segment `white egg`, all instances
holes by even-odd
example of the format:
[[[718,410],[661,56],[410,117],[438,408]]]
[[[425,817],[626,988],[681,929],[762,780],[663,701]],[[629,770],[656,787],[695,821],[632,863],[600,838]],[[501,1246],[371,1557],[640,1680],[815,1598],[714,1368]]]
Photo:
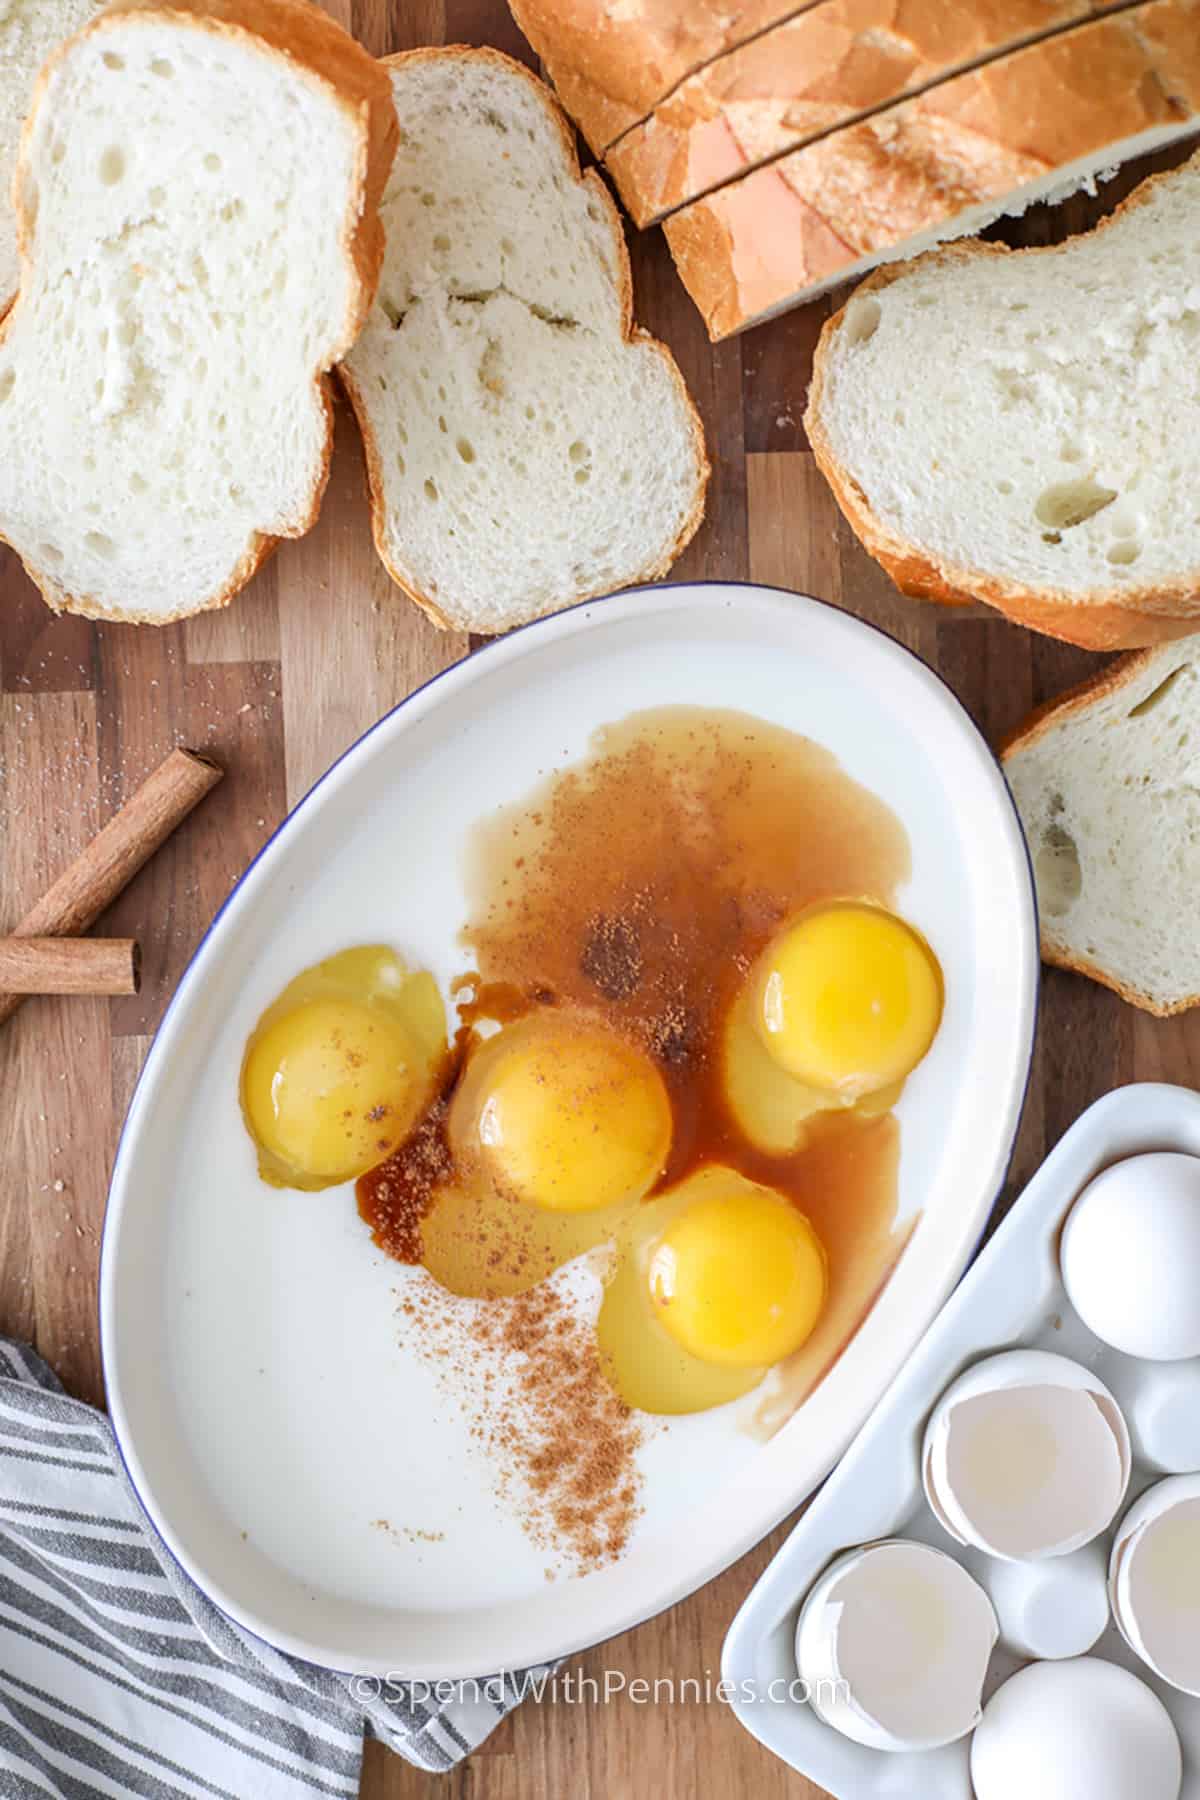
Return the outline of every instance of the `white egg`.
[[[980,1716],[984,1678],[997,1635],[996,1616],[986,1595],[970,1574],[945,1553],[914,1541],[886,1540],[842,1554],[808,1593],[795,1634],[797,1667],[808,1688],[808,1702],[813,1712],[848,1738],[882,1751],[928,1750],[955,1741],[973,1728]]]
[[[971,1774],[976,1800],[1178,1800],[1182,1779],[1182,1756],[1176,1728],[1161,1701],[1139,1678],[1116,1664],[1087,1655],[1066,1661],[1033,1663],[999,1687],[985,1709],[971,1746]]]
[[[1019,1349],[994,1355],[964,1372],[942,1396],[929,1419],[922,1451],[922,1477],[931,1510],[953,1538],[999,1557],[1016,1560],[1064,1556],[1084,1546],[1110,1525],[1125,1495],[1131,1468],[1129,1436],[1121,1411],[1110,1392],[1092,1372],[1069,1359],[1043,1351]]]
[[[1113,1165],[1092,1181],[1075,1202],[1063,1231],[1060,1252],[1061,1271],[1070,1302],[1091,1331],[1106,1343],[1130,1356],[1157,1361],[1171,1361],[1200,1355],[1200,1157],[1164,1152],[1137,1156]]]
[[[1170,1477],[1147,1490],[1122,1519],[1115,1536],[1109,1568],[1109,1585],[1114,1617],[1126,1641],[1158,1676],[1183,1692],[1200,1696],[1200,1474]]]

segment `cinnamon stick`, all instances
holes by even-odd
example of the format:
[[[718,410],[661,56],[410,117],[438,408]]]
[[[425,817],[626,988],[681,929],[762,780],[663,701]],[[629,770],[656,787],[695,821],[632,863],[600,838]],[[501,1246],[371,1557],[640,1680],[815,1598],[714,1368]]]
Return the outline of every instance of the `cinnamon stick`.
[[[222,769],[202,754],[179,747],[170,754],[14,929],[12,935],[21,937],[76,936],[89,928],[185,817],[222,777]],[[22,1003],[24,995],[0,991],[0,1023],[7,1019]]]
[[[140,979],[140,950],[134,939],[71,937],[18,937],[0,938],[0,991],[13,995],[50,994],[125,995],[137,993]]]

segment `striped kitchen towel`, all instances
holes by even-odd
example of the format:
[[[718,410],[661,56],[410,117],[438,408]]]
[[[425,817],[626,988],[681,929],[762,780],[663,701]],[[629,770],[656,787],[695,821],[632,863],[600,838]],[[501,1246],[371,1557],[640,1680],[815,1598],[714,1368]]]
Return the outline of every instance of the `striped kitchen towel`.
[[[364,1732],[369,1730],[409,1760],[433,1772],[448,1769],[479,1744],[516,1701],[523,1678],[510,1676],[471,1683],[437,1700],[389,1681],[386,1688],[289,1659],[240,1629],[210,1603],[174,1563],[148,1522],[129,1483],[105,1415],[67,1396],[49,1366],[27,1348],[0,1337],[0,1797],[125,1800],[131,1794],[161,1800],[296,1800],[357,1794]]]

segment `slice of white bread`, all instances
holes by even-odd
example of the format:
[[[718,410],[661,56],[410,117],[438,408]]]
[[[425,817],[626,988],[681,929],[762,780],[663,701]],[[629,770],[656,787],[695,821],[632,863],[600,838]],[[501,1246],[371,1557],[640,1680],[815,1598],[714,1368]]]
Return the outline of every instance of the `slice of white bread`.
[[[98,9],[101,0],[0,0],[0,315],[4,312],[16,291],[18,263],[15,222],[10,198],[19,138],[39,70],[51,51],[83,26]]]
[[[1200,129],[1200,0],[1154,0],[1057,35],[962,75],[788,154],[670,216],[664,226],[679,272],[716,340],[813,298],[884,261],[913,255],[941,241],[973,233],[1004,213],[1020,213],[1037,200],[1060,198],[1135,157]]]
[[[1180,168],[1149,179],[1100,227],[1058,246],[1012,252],[993,244],[957,244],[871,277],[824,328],[815,359],[806,423],[814,453],[855,531],[904,591],[943,600],[979,598],[1022,623],[1093,649],[1143,645],[1198,628],[1200,607],[1200,154]]]
[[[787,17],[819,4],[822,0],[509,0],[510,12],[540,59],[564,106],[573,117],[594,153],[599,156],[625,131],[642,120],[681,81],[701,65]]]
[[[1009,739],[1001,756],[1028,841],[1038,893],[1043,955],[1046,961],[1085,973],[1150,1012],[1167,1015],[1200,1003],[1200,933],[1196,928],[1197,895],[1200,891],[1200,639],[1194,636],[1120,659],[1088,682],[1035,713]]]
[[[382,207],[388,246],[377,301],[342,373],[361,427],[366,450],[376,548],[395,581],[441,626],[490,633],[666,571],[701,521],[708,467],[700,424],[670,352],[632,325],[630,272],[620,222],[604,184],[594,172],[581,177],[569,128],[548,89],[520,65],[494,51],[455,48],[411,52],[388,63],[404,134]]]
[[[323,372],[350,346],[369,307],[383,250],[377,205],[393,150],[396,126],[386,74],[340,27],[307,0],[173,0],[110,9],[56,53],[41,74],[22,141],[15,190],[22,263],[20,291],[0,331],[0,529],[53,607],[110,618],[159,622],[223,604],[248,580],[278,537],[301,535],[313,522],[328,471],[332,408]]]
[[[605,161],[634,220],[643,227],[761,164],[972,65],[1108,9],[1102,0],[980,0],[971,5],[946,5],[944,0],[827,0],[699,69],[609,151]]]

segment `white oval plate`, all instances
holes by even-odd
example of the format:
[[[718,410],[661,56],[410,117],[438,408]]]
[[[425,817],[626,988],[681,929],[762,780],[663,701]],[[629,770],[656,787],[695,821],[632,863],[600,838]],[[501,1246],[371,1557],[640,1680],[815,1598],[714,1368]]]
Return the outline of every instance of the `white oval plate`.
[[[275,1645],[329,1667],[447,1679],[524,1666],[606,1638],[685,1596],[733,1561],[814,1488],[849,1442],[965,1267],[1007,1168],[1031,1058],[1038,969],[1037,929],[1025,843],[1000,769],[963,709],[936,676],[884,634],[825,604],[772,590],[718,584],[647,589],[562,613],[497,642],[420,690],[361,739],[297,808],[236,888],[187,971],[154,1043],[126,1123],[111,1186],[101,1265],[102,1346],[112,1418],[133,1482],[172,1553],[219,1607]],[[894,1274],[850,1346],[796,1416],[765,1445],[742,1430],[737,1406],[670,1422],[643,1452],[644,1514],[621,1561],[582,1577],[545,1580],[546,1559],[494,1497],[492,1472],[396,1320],[396,1291],[414,1275],[375,1251],[349,1191],[285,1194],[260,1184],[236,1099],[243,1042],[262,1009],[297,970],[353,942],[387,941],[444,980],[462,966],[460,858],[472,824],[586,750],[593,729],[644,708],[677,702],[737,708],[813,737],[900,816],[911,838],[913,875],[898,904],[934,945],[947,979],[944,1024],[901,1100],[900,1215],[924,1214]]]

